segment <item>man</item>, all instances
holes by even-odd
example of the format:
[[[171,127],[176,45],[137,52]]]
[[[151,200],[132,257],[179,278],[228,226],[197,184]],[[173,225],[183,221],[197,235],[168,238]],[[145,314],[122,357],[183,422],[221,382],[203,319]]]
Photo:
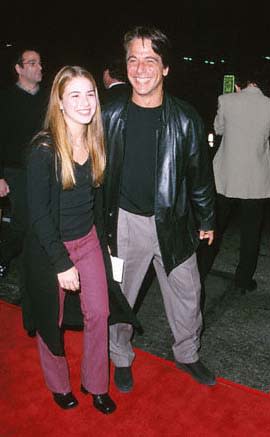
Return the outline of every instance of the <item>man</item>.
[[[157,274],[163,296],[167,317],[175,339],[173,350],[177,366],[190,374],[202,384],[215,385],[215,376],[200,362],[198,354],[202,321],[200,306],[200,284],[195,253],[199,239],[208,239],[210,244],[213,239],[214,201],[214,188],[211,168],[208,157],[208,148],[201,120],[196,111],[188,104],[166,93],[163,88],[163,82],[169,71],[168,60],[169,41],[159,29],[137,27],[125,35],[124,42],[126,53],[128,79],[132,87],[132,96],[129,102],[116,101],[106,105],[103,111],[105,134],[108,150],[108,165],[105,189],[106,230],[112,255],[116,255],[124,260],[125,266],[122,289],[133,308],[144,277],[152,260]],[[135,356],[131,346],[132,326],[127,324],[117,324],[110,328],[110,354],[115,366],[114,381],[120,391],[127,392],[132,389],[133,381],[131,365]]]
[[[23,165],[25,150],[32,138],[41,128],[45,109],[45,95],[44,91],[40,89],[40,83],[42,79],[42,68],[40,55],[36,50],[28,49],[20,52],[14,64],[15,69],[17,76],[17,82],[10,88],[2,92],[0,103],[1,122],[0,139],[0,197],[4,197],[8,195],[11,207],[11,218],[10,231],[7,237],[0,243],[0,277],[4,277],[7,274],[10,261],[21,252],[26,223],[25,192],[26,180]]]
[[[240,248],[239,261],[235,274],[235,286],[243,293],[257,289],[257,283],[253,278],[256,268],[258,256],[261,228],[265,199],[270,197],[270,153],[269,146],[270,124],[270,99],[264,95],[259,86],[259,77],[248,70],[236,79],[236,93],[222,94],[218,99],[218,108],[214,123],[215,134],[222,136],[220,146],[214,158],[213,164],[217,195],[217,237],[211,247],[202,247],[198,253],[198,260],[202,283],[210,270],[220,246],[222,236],[228,223],[230,214],[235,204],[240,204]]]
[[[127,82],[126,71],[126,66],[124,61],[120,58],[116,57],[117,58],[113,58],[107,63],[103,72],[103,82],[105,89],[102,99],[102,103],[106,103],[116,98],[128,96],[129,90],[130,92],[129,86]]]

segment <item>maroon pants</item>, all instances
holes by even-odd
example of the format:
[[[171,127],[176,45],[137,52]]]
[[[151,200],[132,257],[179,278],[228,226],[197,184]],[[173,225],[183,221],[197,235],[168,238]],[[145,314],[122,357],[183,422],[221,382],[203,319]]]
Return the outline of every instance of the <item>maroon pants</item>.
[[[81,366],[81,383],[88,391],[94,394],[100,394],[108,392],[109,372],[108,343],[108,319],[109,313],[108,296],[106,276],[103,257],[95,228],[94,226],[88,235],[73,241],[69,241],[64,243],[69,253],[70,258],[78,270],[80,278],[80,292],[79,294],[84,322],[83,339],[83,350]],[[68,364],[65,356],[57,356],[52,353],[38,334],[37,338],[41,364],[44,374],[45,381],[48,387],[52,392],[65,394],[71,391]],[[59,322],[59,327],[62,323],[64,303],[66,292],[59,287],[59,305],[60,309]]]

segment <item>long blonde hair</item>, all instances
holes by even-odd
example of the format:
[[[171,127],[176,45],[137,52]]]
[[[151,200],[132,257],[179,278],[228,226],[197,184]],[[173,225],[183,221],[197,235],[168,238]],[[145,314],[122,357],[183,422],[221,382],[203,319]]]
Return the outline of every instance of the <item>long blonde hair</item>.
[[[55,76],[52,87],[47,111],[44,124],[44,128],[51,133],[56,153],[61,163],[61,180],[64,189],[72,188],[75,184],[74,165],[72,145],[70,141],[70,137],[64,117],[60,107],[60,102],[67,85],[74,77],[83,77],[89,79],[94,88],[97,104],[96,111],[90,123],[86,127],[84,135],[85,143],[89,153],[91,164],[91,170],[93,185],[98,186],[102,183],[106,162],[102,121],[101,112],[96,83],[91,73],[79,66],[64,66]]]

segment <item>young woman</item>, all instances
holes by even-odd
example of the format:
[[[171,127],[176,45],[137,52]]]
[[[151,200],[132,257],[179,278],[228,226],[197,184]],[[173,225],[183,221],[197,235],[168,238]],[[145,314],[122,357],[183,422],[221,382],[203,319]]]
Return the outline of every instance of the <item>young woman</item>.
[[[41,363],[46,384],[53,395],[53,399],[61,408],[68,409],[76,406],[78,402],[71,390],[67,360],[64,353],[63,326],[64,315],[68,309],[68,300],[73,301],[71,294],[75,294],[80,303],[79,308],[83,316],[83,350],[81,368],[81,392],[92,394],[94,406],[103,413],[112,413],[116,407],[108,392],[109,375],[108,344],[108,326],[109,308],[106,276],[101,248],[95,225],[95,198],[98,188],[102,183],[105,166],[105,155],[100,108],[95,80],[90,73],[78,66],[65,66],[57,73],[53,83],[44,128],[34,139],[27,162],[29,229],[25,244],[25,283],[26,293],[30,298]]]

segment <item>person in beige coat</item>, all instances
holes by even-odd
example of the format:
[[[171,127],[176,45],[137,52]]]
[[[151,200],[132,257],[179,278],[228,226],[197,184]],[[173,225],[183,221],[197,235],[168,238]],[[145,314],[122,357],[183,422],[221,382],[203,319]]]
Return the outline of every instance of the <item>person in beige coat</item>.
[[[243,294],[247,290],[251,291],[257,289],[257,283],[253,278],[256,268],[260,238],[260,233],[265,199],[270,197],[270,151],[269,146],[270,124],[270,99],[263,94],[258,78],[250,74],[236,79],[235,93],[224,94],[219,96],[217,113],[214,120],[215,133],[222,136],[221,142],[213,161],[213,166],[217,195],[216,203],[217,223],[217,233],[216,240],[212,246],[200,248],[198,252],[198,261],[202,283],[211,268],[220,245],[222,236],[228,223],[231,211],[236,203],[240,204],[240,252],[239,261],[235,274],[235,285]]]

